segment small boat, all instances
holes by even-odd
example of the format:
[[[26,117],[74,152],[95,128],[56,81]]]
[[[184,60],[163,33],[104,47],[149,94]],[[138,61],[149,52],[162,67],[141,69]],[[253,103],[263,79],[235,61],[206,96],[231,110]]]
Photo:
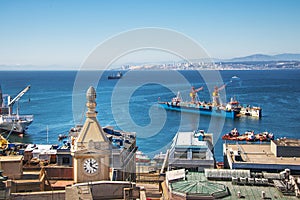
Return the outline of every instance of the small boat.
[[[123,75],[122,72],[118,72],[117,74],[113,74],[108,76],[108,79],[121,79]]]
[[[274,135],[272,133],[266,132],[261,132],[263,133],[259,133],[255,135],[255,140],[263,141],[267,141],[274,140]]]
[[[68,136],[65,134],[59,134],[58,137],[58,141],[61,141],[67,138]]]
[[[262,116],[262,108],[257,106],[245,105],[240,104],[239,101],[237,101],[235,97],[232,97],[227,105],[227,109],[230,109],[231,106],[233,106],[237,109],[239,109],[239,112],[240,116],[249,116],[259,118],[263,117]]]
[[[271,133],[267,132],[263,132],[256,134],[255,135],[254,131],[247,131],[243,134],[239,134],[236,128],[235,128],[228,133],[222,136],[222,139],[225,140],[242,141],[247,141],[251,142],[260,141],[269,141],[274,139],[274,135]]]
[[[261,107],[254,106],[248,105],[246,106],[241,106],[241,110],[240,111],[241,115],[250,116],[254,117],[261,118],[262,114],[262,110]]]

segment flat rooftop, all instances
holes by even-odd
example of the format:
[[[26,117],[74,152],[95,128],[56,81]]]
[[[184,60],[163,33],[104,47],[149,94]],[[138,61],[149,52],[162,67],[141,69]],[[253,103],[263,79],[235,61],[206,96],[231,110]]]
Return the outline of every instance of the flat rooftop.
[[[229,190],[231,194],[232,195],[223,198],[221,198],[225,200],[242,199],[255,199],[257,200],[262,199],[261,196],[262,192],[266,193],[265,194],[265,199],[270,199],[270,200],[274,199],[279,200],[285,200],[289,199],[290,200],[294,199],[298,199],[297,197],[293,196],[285,196],[281,193],[274,187],[266,186],[258,186],[240,185],[236,185],[231,183],[233,182],[229,181],[214,181],[221,184],[224,184]],[[239,192],[241,196],[239,199],[238,194]]]
[[[194,136],[194,133],[192,132],[179,132],[177,138],[176,142],[176,146],[207,146],[205,141],[199,141],[197,137],[196,139]]]
[[[273,140],[274,143],[278,146],[287,146],[300,147],[300,140],[298,139],[294,139],[280,138],[282,139]]]
[[[300,165],[300,158],[288,157],[275,157],[275,156],[271,151],[271,145],[269,144],[227,144],[227,154],[230,154],[230,151],[240,151],[240,154],[243,160],[242,162],[245,163],[245,162],[249,163],[262,164],[279,164],[284,165],[282,164],[293,165]],[[234,156],[232,156],[232,161],[236,163],[237,163],[242,161],[236,161]]]
[[[208,145],[207,141],[211,142],[212,140],[212,135],[207,133],[203,134],[203,139],[201,140],[198,139],[199,135],[195,134],[195,132],[178,132],[176,136],[175,137],[175,147],[191,147],[195,146],[207,148],[208,146]]]
[[[20,161],[24,158],[23,157],[22,155],[15,155],[13,156],[0,156],[0,162],[4,162],[15,161]]]

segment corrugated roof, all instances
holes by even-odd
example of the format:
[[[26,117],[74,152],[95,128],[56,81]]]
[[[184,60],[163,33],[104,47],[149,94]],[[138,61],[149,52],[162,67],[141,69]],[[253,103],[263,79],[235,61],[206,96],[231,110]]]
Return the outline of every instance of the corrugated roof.
[[[203,175],[203,173],[197,173],[189,172],[186,177],[186,180],[176,182],[171,184],[172,190],[173,191],[182,193],[186,194],[204,196],[214,196],[217,194],[223,193],[225,197],[227,194],[227,187],[224,185],[219,183],[215,183],[207,181]]]

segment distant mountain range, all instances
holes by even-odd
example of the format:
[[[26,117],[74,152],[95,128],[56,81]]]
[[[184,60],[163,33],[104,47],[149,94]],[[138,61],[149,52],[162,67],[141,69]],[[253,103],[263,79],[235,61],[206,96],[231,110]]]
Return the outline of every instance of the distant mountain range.
[[[296,54],[284,53],[285,54],[270,55],[260,54],[256,54],[243,57],[238,57],[230,59],[224,60],[221,59],[217,61],[230,62],[253,62],[270,61],[300,61],[300,54]]]
[[[194,63],[211,63],[212,61],[216,64],[221,63],[228,64],[232,64],[238,66],[235,68],[239,68],[238,64],[252,65],[259,66],[259,61],[261,65],[266,63],[264,62],[268,62],[268,66],[271,68],[277,68],[282,65],[282,68],[295,68],[300,69],[300,54],[292,53],[284,53],[282,54],[273,55],[261,54],[255,54],[243,57],[237,57],[229,59],[212,58],[190,59],[189,62]],[[9,65],[0,63],[0,71],[5,70],[38,70],[78,70],[81,68],[78,66],[72,66],[50,65],[43,65],[45,66],[37,65],[25,65],[17,64],[13,65],[13,64]],[[181,66],[177,64],[186,63],[186,60],[178,60],[176,61],[165,61],[145,62],[141,62],[123,63],[123,66],[119,64],[113,67],[115,69],[127,69],[131,66],[138,66],[136,67],[142,66],[138,69],[144,68],[143,65],[148,65],[147,68],[153,66],[166,65],[165,68],[169,68],[168,64],[169,65],[175,64]]]
[[[290,53],[286,53],[282,54],[273,55],[261,54],[255,54],[247,56],[241,57],[237,57],[228,59],[216,58],[210,58],[192,59],[188,60],[193,63],[204,62],[210,62],[212,61],[216,63],[219,62],[243,62],[269,62],[288,61],[288,62],[295,61],[300,62],[300,54]],[[186,62],[182,60],[181,60],[180,62]]]

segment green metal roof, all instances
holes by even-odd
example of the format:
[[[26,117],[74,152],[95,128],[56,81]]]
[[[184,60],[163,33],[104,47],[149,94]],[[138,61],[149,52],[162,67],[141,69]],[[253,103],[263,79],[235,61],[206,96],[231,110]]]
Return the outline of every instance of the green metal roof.
[[[265,186],[259,186],[239,185],[235,185],[230,181],[215,181],[207,180],[204,173],[194,172],[189,172],[186,176],[187,180],[183,180],[171,183],[172,190],[176,192],[181,193],[188,195],[192,195],[201,197],[202,196],[213,196],[216,198],[220,198],[224,199],[233,200],[238,199],[237,193],[240,193],[246,199],[261,199],[261,195],[263,190],[265,193],[267,198],[280,200],[295,199],[299,199],[294,196],[285,196],[278,191],[275,187]],[[227,191],[227,187],[230,193]]]
[[[224,185],[219,183],[215,183],[207,181],[203,174],[197,173],[189,172],[186,177],[186,180],[175,182],[171,184],[172,190],[173,191],[182,193],[186,194],[204,196],[215,196],[216,194],[218,197],[220,193],[224,193],[225,196],[227,193],[227,187]]]

